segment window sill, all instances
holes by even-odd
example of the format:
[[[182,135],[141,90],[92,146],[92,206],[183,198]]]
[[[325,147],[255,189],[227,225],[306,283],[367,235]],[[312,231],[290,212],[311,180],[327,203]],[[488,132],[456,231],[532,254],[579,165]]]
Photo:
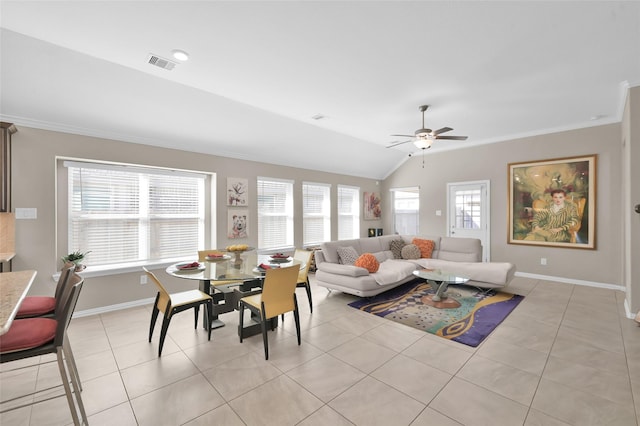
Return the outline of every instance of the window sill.
[[[182,261],[191,261],[192,259],[187,258],[185,259],[176,259],[169,261],[150,263],[146,262],[130,263],[120,266],[111,265],[107,267],[98,267],[100,266],[92,267],[90,266],[81,271],[77,273],[84,278],[88,278],[114,275],[138,272],[143,273],[142,267],[145,267],[150,270],[157,270],[164,269],[173,264]],[[60,276],[60,270],[52,275],[52,279],[57,282]]]

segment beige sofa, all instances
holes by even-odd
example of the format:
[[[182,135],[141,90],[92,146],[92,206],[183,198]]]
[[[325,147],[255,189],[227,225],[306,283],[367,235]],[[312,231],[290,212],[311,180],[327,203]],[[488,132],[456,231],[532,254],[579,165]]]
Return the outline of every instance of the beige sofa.
[[[515,274],[515,265],[505,262],[481,262],[482,247],[479,239],[429,236],[418,236],[435,242],[432,258],[408,259],[396,259],[390,249],[390,242],[401,238],[409,245],[414,236],[387,235],[385,236],[336,241],[323,243],[320,250],[315,252],[316,272],[315,276],[317,285],[362,297],[370,297],[398,286],[415,278],[412,272],[422,267],[438,269],[471,277],[468,285],[484,288],[501,288],[507,286]],[[380,266],[377,272],[370,273],[364,268],[341,263],[338,251],[338,247],[353,247],[358,254],[371,253],[379,260]]]

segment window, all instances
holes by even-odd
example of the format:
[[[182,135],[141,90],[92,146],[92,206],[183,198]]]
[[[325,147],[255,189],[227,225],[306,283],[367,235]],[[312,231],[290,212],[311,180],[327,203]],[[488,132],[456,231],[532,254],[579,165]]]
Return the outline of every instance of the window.
[[[481,189],[471,189],[469,190],[462,190],[456,191],[455,198],[456,213],[455,216],[455,227],[467,229],[480,229],[481,223]]]
[[[330,185],[326,184],[312,183],[303,182],[302,188],[303,198],[303,245],[307,246],[314,245],[331,240]]]
[[[338,192],[337,196],[338,208],[338,238],[339,240],[360,238],[360,188],[338,185]]]
[[[194,255],[204,244],[204,225],[205,175],[201,174],[160,169],[97,163],[64,161],[68,171],[68,250],[92,251],[86,258],[90,266],[119,267],[142,262],[168,261]]]
[[[293,228],[293,181],[264,178],[259,177],[257,183],[257,194],[258,202],[257,206],[258,214],[258,248],[263,250],[276,249],[288,249],[294,247]]]
[[[419,188],[414,187],[412,188],[400,188],[391,190],[393,202],[393,210],[394,232],[403,235],[419,235]]]

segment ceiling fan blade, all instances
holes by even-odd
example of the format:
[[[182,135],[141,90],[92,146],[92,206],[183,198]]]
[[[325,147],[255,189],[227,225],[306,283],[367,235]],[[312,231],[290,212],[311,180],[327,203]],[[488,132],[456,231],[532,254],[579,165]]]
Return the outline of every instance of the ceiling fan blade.
[[[448,132],[454,130],[451,128],[447,127],[443,127],[443,128],[436,130],[432,132],[432,135],[436,136],[442,133]]]
[[[469,138],[466,136],[437,136],[436,139],[441,140],[466,140]]]
[[[397,146],[403,144],[408,143],[413,141],[409,140],[407,141],[399,141],[393,142],[386,146],[386,148],[389,148]]]
[[[396,134],[390,136],[395,137],[404,137],[415,138],[415,135]]]

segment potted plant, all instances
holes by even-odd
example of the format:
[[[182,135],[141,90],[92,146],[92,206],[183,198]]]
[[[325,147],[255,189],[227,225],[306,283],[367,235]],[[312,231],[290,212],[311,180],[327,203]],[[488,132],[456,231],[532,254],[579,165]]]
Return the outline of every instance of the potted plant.
[[[79,251],[75,251],[68,254],[60,259],[65,263],[65,264],[69,262],[75,264],[75,271],[82,271],[86,266],[82,264],[82,262],[87,254],[88,254],[92,251],[83,252]]]

